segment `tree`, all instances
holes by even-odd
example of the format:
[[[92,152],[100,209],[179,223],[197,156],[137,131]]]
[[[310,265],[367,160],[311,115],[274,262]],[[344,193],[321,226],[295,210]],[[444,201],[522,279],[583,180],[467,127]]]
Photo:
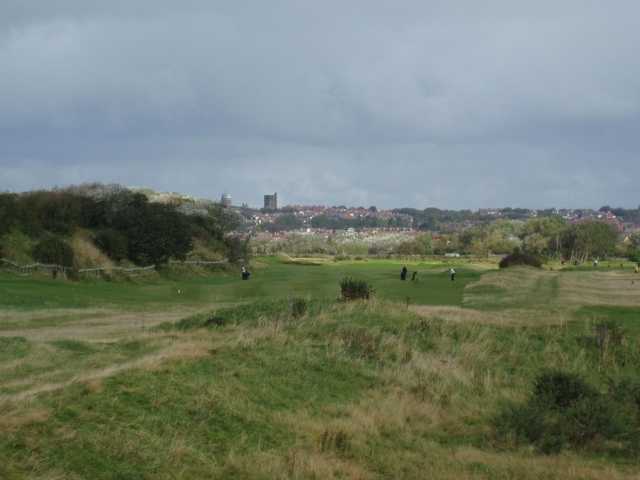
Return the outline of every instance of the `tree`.
[[[627,255],[630,260],[640,264],[640,233],[635,233],[629,236],[629,243],[627,247]]]
[[[561,249],[561,238],[567,227],[566,221],[558,216],[550,216],[529,219],[524,225],[520,233],[520,237],[522,240],[525,251],[536,255],[559,256]]]
[[[106,229],[98,232],[95,237],[94,242],[96,245],[112,259],[116,261],[120,261],[126,259],[128,255],[128,244],[127,237],[118,231],[111,229]]]
[[[52,264],[61,265],[67,267],[73,267],[74,253],[71,247],[64,241],[58,237],[53,235],[48,235],[35,245],[32,253],[34,258],[38,261],[45,264]]]
[[[400,243],[396,248],[396,253],[402,255],[426,255],[425,245],[424,243],[416,239]]]
[[[563,253],[565,257],[571,260],[585,261],[590,258],[605,257],[609,255],[614,251],[618,235],[612,226],[604,222],[594,221],[586,221],[572,225],[563,232],[561,241]]]
[[[114,219],[114,227],[128,238],[128,255],[129,259],[140,265],[164,264],[172,257],[180,259],[184,259],[192,247],[192,233],[191,226],[186,215],[179,213],[173,206],[154,203],[149,203],[144,195],[134,194],[127,199]]]
[[[250,250],[249,246],[250,240],[250,236],[243,238],[239,236],[230,236],[224,239],[227,246],[228,256],[229,263],[248,263],[250,258]]]
[[[430,233],[420,235],[416,238],[416,242],[421,243],[423,247],[425,256],[426,255],[430,255],[433,253],[432,238]]]
[[[17,209],[18,209],[17,195],[13,194],[0,194],[0,236],[4,235],[17,225],[18,221]]]
[[[523,240],[523,247],[524,251],[530,254],[539,256],[543,255],[547,253],[549,249],[549,239],[540,233],[535,232],[525,236]]]

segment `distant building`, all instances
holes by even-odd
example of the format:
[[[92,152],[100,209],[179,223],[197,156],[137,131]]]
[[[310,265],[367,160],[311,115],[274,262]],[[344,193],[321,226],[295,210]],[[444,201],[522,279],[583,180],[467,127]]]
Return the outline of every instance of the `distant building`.
[[[264,195],[264,209],[267,210],[276,210],[278,209],[277,202],[277,193],[272,194],[274,195]]]
[[[221,203],[223,207],[228,207],[232,206],[232,199],[231,195],[227,193],[223,193],[221,199]]]

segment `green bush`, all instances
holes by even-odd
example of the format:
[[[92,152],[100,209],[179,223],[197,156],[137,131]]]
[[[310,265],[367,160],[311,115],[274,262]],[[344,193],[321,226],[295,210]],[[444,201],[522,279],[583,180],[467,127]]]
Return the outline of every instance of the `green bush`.
[[[369,299],[374,293],[373,289],[366,281],[354,279],[350,277],[345,277],[340,283],[342,299],[346,301],[361,299]]]
[[[62,265],[66,267],[73,267],[74,253],[72,248],[63,240],[55,236],[51,235],[44,238],[34,246],[32,254],[37,261],[46,264],[53,264]]]
[[[512,266],[523,265],[530,266],[538,268],[542,268],[542,262],[540,258],[536,256],[523,252],[519,248],[515,248],[512,254],[506,256],[500,261],[499,266],[501,268],[507,268]]]
[[[558,371],[551,371],[540,374],[534,382],[531,396],[524,405],[508,405],[495,420],[495,426],[499,436],[515,438],[532,444],[544,453],[556,453],[568,447],[585,448],[597,440],[609,440],[616,441],[625,448],[636,448],[640,419],[638,402],[640,394],[640,388],[630,384],[622,384],[611,387],[607,393],[600,392],[577,375]]]
[[[533,394],[535,401],[551,409],[562,409],[567,408],[582,398],[590,398],[598,395],[598,393],[594,388],[587,384],[577,375],[556,371],[550,371],[542,374],[537,377],[534,383]]]
[[[299,318],[303,316],[307,313],[308,307],[308,301],[303,298],[293,298],[291,301],[291,315],[295,318]]]
[[[96,245],[112,259],[116,261],[120,261],[126,259],[128,255],[128,242],[126,236],[115,230],[111,229],[107,229],[98,232],[95,237],[94,242]]]

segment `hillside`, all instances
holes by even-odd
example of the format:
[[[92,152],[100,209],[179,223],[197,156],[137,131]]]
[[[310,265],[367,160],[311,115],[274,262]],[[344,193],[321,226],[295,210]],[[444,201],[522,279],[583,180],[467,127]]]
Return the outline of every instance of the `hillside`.
[[[144,266],[165,264],[171,260],[182,260],[191,257],[207,260],[225,258],[234,255],[239,258],[245,254],[246,245],[238,239],[228,235],[238,223],[238,217],[212,203],[207,204],[182,197],[171,200],[117,186],[89,185],[62,190],[25,192],[20,194],[0,194],[0,257],[19,264],[35,262],[60,265],[72,269],[118,264]]]
[[[190,478],[339,478],[362,479],[403,478],[632,479],[640,473],[638,457],[640,342],[640,287],[632,270],[540,271],[526,268],[504,271],[458,265],[460,283],[450,283],[443,264],[411,264],[419,273],[419,285],[397,281],[398,262],[373,262],[298,266],[262,258],[249,283],[225,274],[200,279],[143,281],[120,291],[118,284],[87,283],[66,291],[64,283],[0,276],[2,315],[0,319],[0,478],[47,478],[137,479]],[[535,392],[541,378],[564,381],[589,394],[583,398],[587,424],[573,423],[569,405],[547,413]],[[339,277],[346,274],[369,280],[378,292],[374,301],[337,302]],[[540,426],[541,438],[529,436],[519,423],[537,424],[527,416],[534,406],[549,423]],[[546,372],[561,372],[562,377],[540,377]],[[48,305],[38,304],[38,297],[51,299]],[[589,293],[605,287],[600,296]],[[411,304],[403,301],[411,290]]]

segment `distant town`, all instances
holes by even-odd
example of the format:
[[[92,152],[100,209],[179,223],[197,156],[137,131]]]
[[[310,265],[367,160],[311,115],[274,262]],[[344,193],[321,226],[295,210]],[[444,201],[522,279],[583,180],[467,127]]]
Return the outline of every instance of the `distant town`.
[[[422,230],[440,231],[447,233],[459,231],[498,220],[525,220],[533,218],[557,216],[571,223],[589,220],[597,220],[611,224],[618,233],[634,233],[640,230],[640,209],[628,209],[605,206],[595,209],[584,208],[578,209],[557,208],[541,209],[515,208],[481,208],[474,210],[449,210],[432,207],[423,209],[409,208],[379,209],[375,206],[315,205],[279,205],[277,192],[264,194],[264,202],[261,208],[251,207],[246,204],[234,205],[232,197],[229,193],[222,194],[219,201],[198,199],[177,193],[159,193],[148,190],[141,189],[153,201],[164,203],[179,203],[182,209],[188,211],[216,204],[242,217],[244,227],[274,232],[293,230],[309,231],[346,229],[399,231]]]

